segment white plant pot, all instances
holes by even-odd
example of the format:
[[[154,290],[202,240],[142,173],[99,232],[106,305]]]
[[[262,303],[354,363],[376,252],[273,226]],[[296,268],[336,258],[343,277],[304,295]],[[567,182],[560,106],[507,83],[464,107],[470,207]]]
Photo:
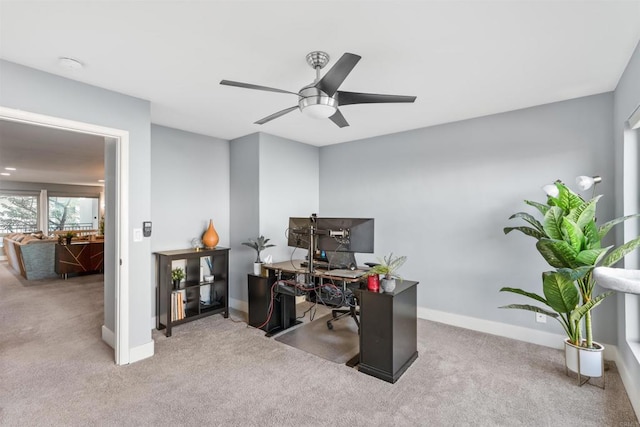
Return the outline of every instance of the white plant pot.
[[[380,282],[380,284],[382,292],[392,292],[395,290],[396,284],[396,280],[394,279],[388,279],[382,278]]]
[[[254,262],[253,267],[253,274],[256,275],[260,276],[262,272],[262,263],[260,263]]]
[[[604,372],[603,358],[604,346],[593,341],[594,349],[576,346],[567,339],[565,342],[565,361],[567,369],[584,376],[597,378],[598,377],[602,377]]]

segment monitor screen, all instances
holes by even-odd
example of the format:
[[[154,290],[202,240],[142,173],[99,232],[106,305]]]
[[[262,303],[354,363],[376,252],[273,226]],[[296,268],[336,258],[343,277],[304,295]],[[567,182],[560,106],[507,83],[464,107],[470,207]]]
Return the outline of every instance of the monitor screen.
[[[318,250],[345,252],[374,253],[374,219],[370,218],[316,218],[318,234],[317,245]],[[330,231],[336,232],[343,231],[347,231],[347,237],[330,236]]]
[[[288,246],[309,249],[309,229],[311,222],[310,217],[290,217],[289,220],[288,235]]]

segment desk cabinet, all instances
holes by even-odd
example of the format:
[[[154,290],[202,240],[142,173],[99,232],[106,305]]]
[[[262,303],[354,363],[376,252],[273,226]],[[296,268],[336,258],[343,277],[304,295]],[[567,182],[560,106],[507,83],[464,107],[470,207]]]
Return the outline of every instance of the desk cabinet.
[[[55,272],[60,275],[66,278],[68,274],[101,272],[103,269],[103,260],[104,242],[93,242],[87,241],[85,242],[79,242],[68,245],[64,245],[56,244],[55,251]]]
[[[266,277],[248,274],[248,311],[249,325],[253,327],[259,327],[267,333],[266,336],[271,336],[300,322],[296,321],[296,310],[295,297],[281,294],[274,298],[271,315],[269,318],[269,308],[272,302],[272,286],[276,282],[276,278],[272,275]]]
[[[228,268],[229,248],[219,248],[198,250],[191,249],[156,252],[157,276],[157,326],[159,330],[164,329],[167,337],[171,336],[173,327],[190,321],[216,314],[221,314],[228,319],[229,301],[228,289],[229,273]],[[180,289],[174,289],[171,277],[172,263],[176,260],[183,260],[186,264],[186,280],[180,284]],[[201,281],[200,271],[201,259],[205,257],[209,257],[213,266],[214,282]],[[206,294],[206,299],[201,297]],[[177,298],[183,301],[177,302]]]
[[[418,357],[417,346],[417,281],[398,281],[394,292],[388,293],[376,293],[361,289],[357,291],[360,308],[360,353],[359,370],[365,373],[392,383],[396,381],[413,362]]]

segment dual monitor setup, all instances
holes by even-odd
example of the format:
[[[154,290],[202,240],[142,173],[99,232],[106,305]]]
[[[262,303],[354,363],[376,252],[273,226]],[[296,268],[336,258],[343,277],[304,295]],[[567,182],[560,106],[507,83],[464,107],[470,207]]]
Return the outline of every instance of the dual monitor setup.
[[[326,269],[355,269],[356,265],[354,253],[374,253],[374,218],[322,218],[313,214],[309,217],[293,217],[289,218],[288,239],[288,246],[310,250],[307,264],[310,272],[314,272],[314,265]]]

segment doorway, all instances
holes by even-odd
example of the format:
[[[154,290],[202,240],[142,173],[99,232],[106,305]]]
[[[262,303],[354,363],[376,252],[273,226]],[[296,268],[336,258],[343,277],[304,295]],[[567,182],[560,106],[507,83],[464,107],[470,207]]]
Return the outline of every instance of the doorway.
[[[102,339],[114,348],[115,363],[121,365],[129,363],[129,275],[127,263],[122,263],[121,259],[128,259],[128,211],[127,206],[129,182],[128,175],[129,132],[122,130],[109,128],[87,123],[79,122],[12,109],[0,106],[0,120],[4,120],[103,137],[105,142],[105,198],[107,202],[105,208],[105,223],[104,272],[104,298],[105,316],[102,335]]]

